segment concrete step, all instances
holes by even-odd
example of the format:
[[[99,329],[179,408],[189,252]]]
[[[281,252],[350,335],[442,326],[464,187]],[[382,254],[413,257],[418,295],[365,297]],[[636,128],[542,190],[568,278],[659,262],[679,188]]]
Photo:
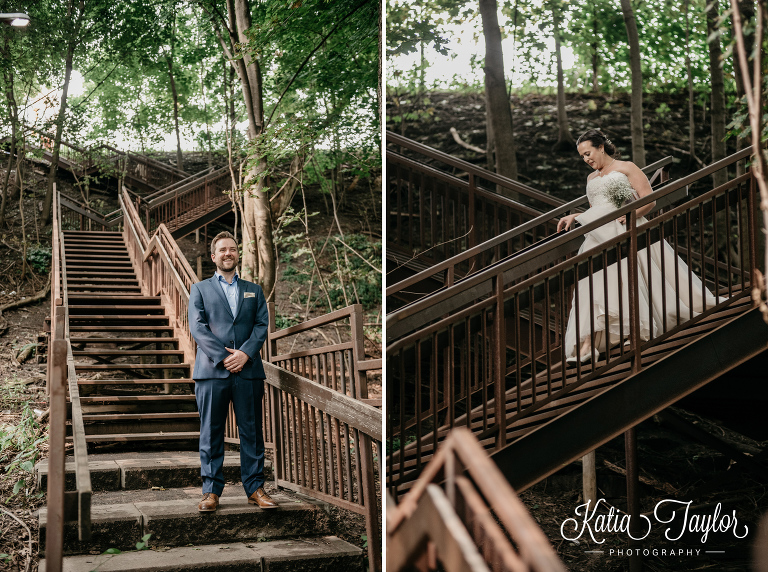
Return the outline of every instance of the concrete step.
[[[330,517],[323,502],[266,486],[267,491],[278,504],[278,508],[265,510],[249,503],[241,485],[226,485],[218,509],[215,513],[200,513],[196,507],[202,496],[201,488],[131,491],[93,493],[91,511],[92,540],[84,542],[78,541],[77,522],[66,522],[64,529],[64,554],[81,554],[96,551],[102,552],[110,548],[130,551],[145,534],[151,534],[155,545],[171,546],[199,545],[226,542],[257,542],[261,539],[276,539],[301,536],[329,535]],[[44,552],[47,521],[47,507],[39,509],[39,551]]]
[[[200,461],[198,451],[181,452],[147,452],[131,453],[128,459],[125,454],[109,454],[89,455],[89,468],[93,491],[111,491],[148,489],[152,487],[179,488],[201,486]],[[224,477],[226,481],[240,482],[240,464],[239,453],[226,451],[224,461]],[[48,460],[46,459],[37,464],[35,468],[37,486],[43,491],[47,488]],[[66,461],[65,490],[75,490],[75,468],[74,461],[70,456]],[[269,482],[273,477],[271,460],[265,459],[264,476]]]
[[[363,571],[362,549],[333,536],[326,536],[292,540],[277,540],[253,543],[212,544],[195,547],[186,546],[168,549],[156,549],[154,542],[150,539],[151,550],[126,552],[115,555],[86,555],[65,557],[62,568],[63,572],[90,572],[94,570],[101,572],[160,572],[186,570],[198,572],[302,572],[307,571],[330,572]],[[40,560],[39,572],[46,572],[45,561]]]

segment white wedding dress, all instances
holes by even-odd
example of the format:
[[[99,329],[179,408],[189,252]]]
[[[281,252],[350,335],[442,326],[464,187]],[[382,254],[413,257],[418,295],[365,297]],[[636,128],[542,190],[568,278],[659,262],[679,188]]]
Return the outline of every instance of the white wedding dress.
[[[701,280],[694,274],[690,275],[692,288],[689,288],[688,267],[675,253],[673,248],[665,241],[651,243],[650,269],[648,263],[648,253],[645,248],[638,252],[638,274],[640,309],[640,338],[646,341],[677,325],[678,297],[681,322],[699,314],[706,308],[716,305],[715,297],[706,289],[703,297]],[[593,273],[591,294],[588,278],[581,279],[574,293],[564,341],[566,358],[576,358],[582,344],[594,329],[595,356],[605,351],[607,346],[614,346],[630,335],[628,276],[628,259],[623,257],[618,266],[615,262],[607,267],[607,291],[605,285],[602,269]],[[597,176],[587,182],[587,192],[590,208],[576,218],[582,226],[618,209],[607,196],[608,186],[617,184],[613,178],[633,189],[626,175],[614,170],[604,176]],[[625,225],[614,220],[584,235],[585,239],[578,252],[580,254],[627,231]],[[578,343],[577,341],[576,294],[578,290]],[[675,271],[677,265],[679,292],[676,287]],[[643,217],[638,217],[638,226],[647,220]],[[589,327],[593,319],[594,328]],[[622,308],[619,312],[620,297]],[[664,268],[662,279],[662,259]]]

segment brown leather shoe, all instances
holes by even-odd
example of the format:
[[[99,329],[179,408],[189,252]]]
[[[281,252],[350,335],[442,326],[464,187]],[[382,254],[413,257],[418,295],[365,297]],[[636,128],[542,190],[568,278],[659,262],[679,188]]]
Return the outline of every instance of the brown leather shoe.
[[[213,493],[204,493],[203,498],[198,505],[199,512],[214,512],[218,508],[219,502],[219,496]]]
[[[254,504],[258,505],[261,509],[273,509],[278,507],[278,505],[265,491],[263,487],[260,487],[249,497],[248,502],[250,504]]]

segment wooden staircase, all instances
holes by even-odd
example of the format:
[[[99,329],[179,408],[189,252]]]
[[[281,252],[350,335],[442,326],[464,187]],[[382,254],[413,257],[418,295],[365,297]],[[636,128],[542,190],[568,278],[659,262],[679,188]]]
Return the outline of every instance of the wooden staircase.
[[[522,491],[584,454],[644,420],[725,372],[768,349],[768,327],[760,323],[759,312],[753,308],[748,293],[729,300],[715,311],[691,323],[661,342],[641,351],[642,375],[632,369],[629,347],[618,345],[596,362],[564,369],[559,364],[523,381],[519,386],[504,392],[505,431],[501,437],[495,404],[491,400],[441,425],[420,440],[404,447],[404,457],[391,465],[392,484],[398,487],[398,492],[408,490],[422,466],[433,458],[436,443],[441,443],[454,427],[466,427],[474,434],[500,467],[515,490]],[[702,370],[693,363],[706,363],[706,355],[714,349],[707,340],[721,329],[752,339],[753,343],[740,344],[739,350],[709,368],[709,376],[685,376],[686,362],[689,369]],[[600,407],[586,403],[596,398],[603,403]],[[638,378],[644,379],[640,392],[635,385]],[[594,418],[590,424],[585,421],[590,414]]]
[[[123,232],[60,230],[73,211],[79,215],[81,230],[95,220],[91,213],[73,210],[57,193],[54,209],[51,332],[48,378],[51,405],[50,456],[37,468],[39,485],[48,487],[47,506],[39,510],[40,545],[47,552],[39,570],[161,570],[202,569],[217,571],[249,569],[272,570],[361,570],[363,550],[333,535],[335,530],[348,529],[328,506],[333,504],[358,515],[370,540],[368,556],[372,571],[380,571],[380,506],[376,499],[374,453],[382,450],[381,414],[374,406],[324,386],[265,360],[265,396],[266,486],[280,506],[268,512],[248,504],[242,490],[237,454],[225,454],[225,489],[218,512],[201,516],[196,507],[200,499],[199,421],[190,370],[195,348],[187,322],[189,291],[197,279],[167,227],[162,223],[150,237],[126,189],[120,198]],[[226,444],[240,444],[231,406],[224,434]],[[149,534],[151,547],[164,546],[163,552],[136,552],[131,549]],[[350,357],[355,365],[350,381],[367,371],[363,353]],[[189,191],[199,191],[199,202],[210,197],[210,185],[191,180]],[[128,552],[94,558],[92,554],[112,548]],[[310,431],[309,414],[320,426],[318,436]],[[72,442],[74,455],[65,458],[65,439]],[[344,512],[345,521],[356,517]],[[329,321],[341,319],[339,311]],[[358,321],[362,339],[362,315]]]
[[[750,171],[695,197],[675,194],[744,159],[752,150],[746,149],[662,188],[640,201],[493,265],[391,313],[387,318],[388,422],[391,453],[388,458],[388,489],[397,497],[409,489],[453,427],[467,427],[491,455],[514,488],[522,491],[578,458],[768,349],[768,328],[751,302],[752,286],[759,258],[755,244],[763,236],[756,215],[756,187]],[[649,340],[640,338],[639,314],[643,307],[649,312],[650,299],[640,298],[632,282],[638,279],[639,262],[646,259],[662,239],[685,264],[688,272],[698,277],[717,298],[694,317],[657,287],[652,296],[675,315],[670,323],[658,323]],[[616,345],[589,364],[567,364],[563,339],[576,285],[590,293],[619,288],[630,310],[624,312],[632,325],[614,338]],[[585,234],[624,214],[635,217],[633,210],[653,201],[668,201],[656,216],[641,224],[628,223],[627,232],[577,255]],[[609,285],[602,270],[622,260],[626,267],[618,285]],[[663,270],[657,267],[655,279],[664,281]],[[728,388],[729,395],[738,395],[739,390]],[[684,280],[676,272],[671,281]]]
[[[163,441],[193,441],[199,437],[199,423],[189,363],[184,363],[184,356],[159,296],[143,296],[121,232],[64,231],[63,238],[68,281],[69,327],[86,432],[87,442]]]

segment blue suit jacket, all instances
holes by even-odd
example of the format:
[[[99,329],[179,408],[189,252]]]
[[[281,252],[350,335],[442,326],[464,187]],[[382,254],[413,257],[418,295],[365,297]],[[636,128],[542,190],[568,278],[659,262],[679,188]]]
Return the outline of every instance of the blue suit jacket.
[[[225,348],[239,349],[251,358],[238,375],[246,379],[266,378],[259,352],[267,336],[268,330],[268,311],[264,295],[260,286],[238,278],[238,299],[234,317],[216,276],[209,279],[193,284],[190,293],[188,315],[190,331],[197,344],[197,350],[193,375],[193,379],[227,378],[231,373],[223,366],[223,360],[231,354]]]

